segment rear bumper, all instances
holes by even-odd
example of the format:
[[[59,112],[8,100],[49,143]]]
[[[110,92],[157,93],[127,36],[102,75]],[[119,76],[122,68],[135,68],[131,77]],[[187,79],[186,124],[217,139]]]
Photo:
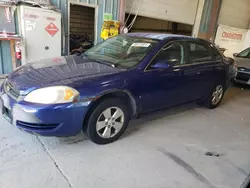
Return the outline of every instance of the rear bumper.
[[[28,103],[24,101],[17,102],[17,101],[6,94],[0,91],[0,113],[12,124],[22,130],[32,133],[44,136],[73,136],[81,132],[85,115],[89,106],[89,103],[76,103],[53,105],[45,105]]]

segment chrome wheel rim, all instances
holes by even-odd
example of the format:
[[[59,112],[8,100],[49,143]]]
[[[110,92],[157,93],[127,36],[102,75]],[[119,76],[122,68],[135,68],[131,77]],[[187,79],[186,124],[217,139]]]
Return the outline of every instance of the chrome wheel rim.
[[[125,118],[124,113],[120,108],[116,107],[110,107],[103,111],[99,117],[98,117],[96,125],[96,130],[99,136],[103,138],[111,138],[117,135],[120,131],[124,125],[124,120]]]
[[[221,101],[223,94],[224,90],[223,92],[223,86],[222,85],[218,85],[213,92],[212,97],[212,104],[215,105],[216,105]]]

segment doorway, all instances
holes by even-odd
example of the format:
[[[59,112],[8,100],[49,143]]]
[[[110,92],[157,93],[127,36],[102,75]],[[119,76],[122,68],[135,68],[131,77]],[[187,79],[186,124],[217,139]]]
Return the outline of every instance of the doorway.
[[[93,46],[95,44],[97,35],[96,32],[97,23],[97,19],[95,19],[97,14],[97,7],[93,5],[90,5],[82,3],[70,3],[69,6],[69,53],[72,54],[82,53]]]

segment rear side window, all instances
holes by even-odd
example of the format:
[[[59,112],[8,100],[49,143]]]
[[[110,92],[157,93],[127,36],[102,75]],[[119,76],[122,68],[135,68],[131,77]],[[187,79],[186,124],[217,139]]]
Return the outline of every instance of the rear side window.
[[[197,63],[209,61],[213,60],[213,55],[209,46],[205,44],[192,42],[188,42],[189,54],[190,59],[190,63]]]

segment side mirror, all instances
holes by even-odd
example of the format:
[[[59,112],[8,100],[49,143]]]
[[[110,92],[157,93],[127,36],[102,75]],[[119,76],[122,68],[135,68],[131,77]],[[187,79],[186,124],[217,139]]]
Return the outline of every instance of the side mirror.
[[[163,60],[156,62],[155,64],[151,66],[151,68],[156,69],[166,69],[170,67],[170,65],[166,62],[168,61],[161,61]]]
[[[233,56],[233,57],[237,57],[238,55],[238,53],[234,53]]]

